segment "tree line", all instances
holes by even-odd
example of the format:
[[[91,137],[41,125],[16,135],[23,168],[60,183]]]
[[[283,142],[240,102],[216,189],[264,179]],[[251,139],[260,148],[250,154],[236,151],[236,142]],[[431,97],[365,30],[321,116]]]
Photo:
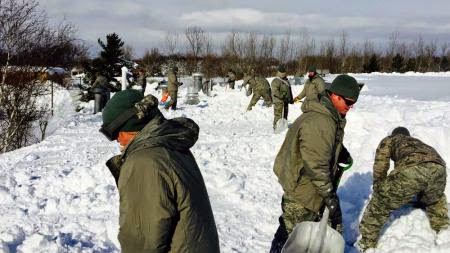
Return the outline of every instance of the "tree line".
[[[435,40],[427,41],[420,35],[413,41],[403,42],[398,31],[391,33],[386,42],[377,44],[367,39],[362,42],[352,43],[347,32],[343,31],[336,37],[321,41],[317,40],[306,32],[295,34],[288,30],[280,36],[250,32],[242,32],[232,31],[219,41],[201,27],[195,26],[185,28],[185,33],[167,32],[161,43],[161,47],[148,50],[138,61],[146,67],[149,72],[156,73],[165,64],[176,61],[185,66],[184,70],[188,73],[195,71],[203,71],[207,76],[224,75],[230,68],[238,72],[244,73],[252,69],[264,76],[273,75],[274,67],[283,62],[288,68],[288,72],[293,75],[305,73],[309,65],[314,65],[319,69],[328,69],[330,73],[393,72],[429,72],[450,71],[449,61],[450,53],[448,42],[439,43]]]

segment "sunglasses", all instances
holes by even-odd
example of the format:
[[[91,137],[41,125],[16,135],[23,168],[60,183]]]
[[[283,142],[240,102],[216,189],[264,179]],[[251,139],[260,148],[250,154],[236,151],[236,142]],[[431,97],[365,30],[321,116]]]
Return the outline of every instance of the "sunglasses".
[[[347,106],[351,106],[357,102],[355,101],[354,101],[339,95],[339,97],[341,97],[344,101]]]

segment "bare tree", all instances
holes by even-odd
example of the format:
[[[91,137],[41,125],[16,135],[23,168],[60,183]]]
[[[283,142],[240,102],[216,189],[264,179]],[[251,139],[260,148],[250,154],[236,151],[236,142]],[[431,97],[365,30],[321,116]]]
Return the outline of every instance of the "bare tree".
[[[175,54],[177,47],[179,38],[179,34],[178,33],[174,31],[170,31],[165,34],[164,42],[167,54],[171,55]]]
[[[33,139],[32,130],[37,127],[38,122],[46,115],[48,109],[45,104],[37,104],[38,98],[48,93],[48,85],[39,80],[44,76],[42,70],[45,66],[56,62],[60,63],[72,60],[74,55],[80,53],[80,49],[74,44],[76,40],[73,36],[75,30],[72,25],[62,22],[56,29],[49,27],[45,13],[39,10],[37,1],[32,0],[0,0],[0,52],[0,65],[1,69],[0,78],[0,109],[2,117],[0,121],[0,152],[6,152],[29,144]]]
[[[130,45],[125,45],[123,48],[123,57],[128,60],[130,60],[130,61],[134,59],[135,55],[133,47]]]
[[[399,42],[398,39],[400,34],[398,31],[394,31],[394,32],[390,34],[388,44],[387,51],[387,55],[388,57],[392,57],[396,54],[398,53]]]
[[[309,59],[314,56],[316,49],[316,42],[314,38],[310,37],[308,33],[306,32],[302,32],[300,36],[300,50],[298,51],[299,67],[299,71],[306,71],[306,70],[309,66],[310,65],[314,63]]]
[[[250,32],[248,34],[244,44],[244,54],[247,59],[251,62],[252,62],[256,61],[257,51],[258,36],[257,36],[256,32]]]
[[[185,31],[185,36],[188,43],[188,47],[190,52],[194,57],[199,57],[202,52],[205,48],[205,32],[201,27],[195,26],[191,26],[193,27],[187,27]]]
[[[260,49],[259,56],[264,59],[268,59],[273,57],[276,41],[273,35],[263,35],[263,37],[260,44]]]
[[[12,57],[22,52],[30,49],[30,44],[40,40],[40,35],[45,31],[46,21],[44,13],[37,10],[38,4],[35,0],[0,0],[0,48],[6,55],[6,60],[4,64],[2,79],[0,87],[0,93],[2,93],[7,75],[7,71]]]
[[[339,53],[341,64],[341,72],[346,72],[346,61],[348,48],[347,41],[348,35],[346,31],[342,31],[341,35],[340,33],[339,49]]]
[[[437,41],[435,40],[431,40],[425,47],[425,57],[426,71],[434,71],[438,69],[433,66],[434,58],[437,52]]]
[[[283,63],[290,59],[292,50],[291,32],[289,29],[280,40],[279,47],[279,52],[278,50],[279,56],[279,60]]]

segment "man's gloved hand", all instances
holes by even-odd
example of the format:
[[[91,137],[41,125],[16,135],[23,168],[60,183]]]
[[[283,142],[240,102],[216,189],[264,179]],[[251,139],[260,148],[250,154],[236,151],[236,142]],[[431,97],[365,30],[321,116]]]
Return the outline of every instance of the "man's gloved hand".
[[[344,171],[350,169],[353,163],[353,160],[350,154],[346,148],[344,147],[339,154],[337,162],[339,167]]]
[[[342,218],[339,200],[335,192],[328,197],[324,199],[325,204],[326,206],[329,210],[329,215],[330,219],[337,221],[339,223],[341,222]]]
[[[297,97],[296,96],[293,100],[294,103],[296,103],[300,102],[300,99]]]

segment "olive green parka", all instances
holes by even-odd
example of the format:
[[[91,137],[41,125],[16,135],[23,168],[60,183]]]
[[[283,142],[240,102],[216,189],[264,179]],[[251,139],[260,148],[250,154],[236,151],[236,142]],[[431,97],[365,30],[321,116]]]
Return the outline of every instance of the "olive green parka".
[[[207,192],[201,173],[194,158],[189,149],[194,145],[198,138],[199,128],[195,122],[186,118],[166,119],[159,113],[138,134],[121,155],[112,158],[106,163],[111,171],[120,171],[118,182],[120,197],[119,240],[123,252],[145,252],[150,253],[177,252],[200,253],[219,252],[219,242],[215,222]]]
[[[326,94],[322,93],[317,101],[314,100],[302,109],[303,113],[296,120],[289,129],[287,133],[284,141],[276,157],[273,169],[284,191],[284,198],[298,203],[311,211],[318,212],[323,204],[323,199],[329,196],[333,190],[333,183],[337,170],[337,160],[342,149],[344,149],[343,144],[344,129],[346,122],[345,118],[341,117]]]
[[[304,87],[300,94],[294,99],[296,100],[300,100],[306,97],[306,100],[316,99],[318,94],[322,93],[325,89],[325,83],[323,79],[317,73],[312,79],[308,78],[304,85]]]
[[[280,72],[278,72],[276,77],[273,80],[271,84],[272,96],[273,103],[282,103],[286,104],[293,103],[293,99],[292,92],[289,82],[285,77],[283,78],[280,74]]]

